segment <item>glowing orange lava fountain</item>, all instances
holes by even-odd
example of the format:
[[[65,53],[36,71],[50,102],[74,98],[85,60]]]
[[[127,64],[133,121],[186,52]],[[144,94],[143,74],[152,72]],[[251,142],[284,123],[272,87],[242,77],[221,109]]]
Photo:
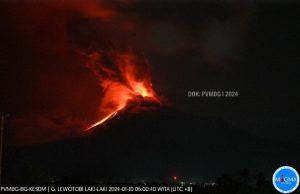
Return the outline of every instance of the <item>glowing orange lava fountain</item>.
[[[89,130],[97,126],[102,124],[115,116],[122,110],[126,107],[129,101],[135,101],[139,102],[142,100],[148,100],[156,102],[161,103],[160,99],[156,94],[152,87],[150,75],[146,65],[137,66],[138,58],[134,53],[130,51],[122,52],[112,52],[103,54],[102,52],[95,52],[95,51],[87,55],[88,59],[86,65],[97,77],[99,81],[101,87],[103,88],[104,94],[99,107],[99,111],[100,119],[96,122],[85,129]],[[106,61],[109,59],[109,62]]]

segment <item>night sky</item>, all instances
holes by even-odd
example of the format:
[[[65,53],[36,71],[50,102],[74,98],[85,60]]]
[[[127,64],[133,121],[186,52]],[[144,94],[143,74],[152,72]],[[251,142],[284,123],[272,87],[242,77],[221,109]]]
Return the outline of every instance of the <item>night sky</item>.
[[[112,48],[125,49],[129,48],[148,60],[151,65],[153,86],[158,94],[167,99],[172,106],[188,114],[200,116],[210,116],[220,118],[241,130],[264,138],[292,143],[300,142],[298,96],[299,85],[296,80],[299,76],[298,67],[300,60],[299,54],[300,32],[299,2],[293,1],[259,1],[252,0],[242,1],[226,0],[220,1],[180,0],[96,1],[35,1],[31,0],[17,1],[0,1],[0,15],[1,29],[0,33],[1,69],[1,112],[11,114],[7,119],[6,131],[7,143],[11,145],[53,141],[80,134],[84,125],[94,121],[97,116],[97,109],[102,93],[97,80],[85,66],[79,51],[83,49],[105,49]],[[239,98],[191,98],[186,94],[192,90],[214,90],[239,91]]]

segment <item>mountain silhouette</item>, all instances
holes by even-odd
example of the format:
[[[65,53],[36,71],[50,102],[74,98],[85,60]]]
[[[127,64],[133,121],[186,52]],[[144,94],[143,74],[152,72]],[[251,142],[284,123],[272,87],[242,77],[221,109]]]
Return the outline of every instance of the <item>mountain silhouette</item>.
[[[299,157],[295,153],[299,146],[270,141],[246,133],[215,117],[198,117],[189,115],[168,107],[155,108],[137,112],[124,110],[103,125],[94,128],[85,135],[81,137],[43,144],[7,149],[4,160],[4,176],[9,183],[16,183],[31,175],[33,183],[41,182],[50,177],[63,178],[74,180],[130,181],[138,179],[169,182],[174,174],[183,180],[213,180],[223,173],[229,173],[236,172],[243,168],[247,168],[257,172],[261,171],[270,177],[277,167],[284,165],[291,165],[295,167],[299,164]],[[37,180],[38,176],[43,177]]]

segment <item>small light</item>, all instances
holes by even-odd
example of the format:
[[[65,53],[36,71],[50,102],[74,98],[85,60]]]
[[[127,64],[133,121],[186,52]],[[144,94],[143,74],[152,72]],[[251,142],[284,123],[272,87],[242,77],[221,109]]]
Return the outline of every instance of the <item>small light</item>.
[[[177,176],[173,176],[173,181],[177,181]]]

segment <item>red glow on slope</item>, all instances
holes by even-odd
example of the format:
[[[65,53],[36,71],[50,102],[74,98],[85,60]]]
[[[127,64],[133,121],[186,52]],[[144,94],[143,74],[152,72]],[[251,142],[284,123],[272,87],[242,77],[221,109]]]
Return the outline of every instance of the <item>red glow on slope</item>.
[[[116,115],[122,110],[126,107],[129,101],[140,101],[141,99],[145,99],[160,103],[160,101],[152,87],[150,76],[146,65],[137,64],[138,58],[134,53],[129,51],[123,52],[118,52],[104,53],[94,51],[87,55],[88,60],[86,66],[97,76],[100,85],[103,89],[104,95],[100,103],[99,110],[99,120],[90,126],[85,130],[89,130],[95,127],[104,123]],[[108,64],[103,63],[105,57],[107,62],[107,56],[112,62]]]
[[[116,112],[113,112],[99,121],[93,124],[86,129],[88,130],[96,126],[100,125],[110,119],[114,117],[118,112],[119,111],[114,111]]]

